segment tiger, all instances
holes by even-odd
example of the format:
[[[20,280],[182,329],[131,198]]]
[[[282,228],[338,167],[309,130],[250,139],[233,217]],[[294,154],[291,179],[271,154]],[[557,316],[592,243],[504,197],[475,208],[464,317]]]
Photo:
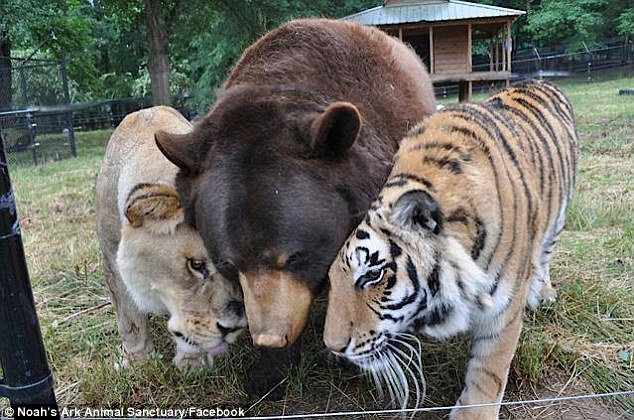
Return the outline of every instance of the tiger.
[[[559,87],[547,81],[530,81],[510,87],[481,103],[463,103],[446,107],[416,125],[402,141],[394,158],[394,166],[380,193],[346,241],[329,269],[330,287],[324,333],[324,343],[335,354],[349,360],[373,376],[379,386],[385,381],[394,401],[406,407],[410,393],[407,375],[424,382],[414,332],[440,340],[467,332],[471,345],[463,389],[450,414],[451,419],[492,419],[497,417],[522,325],[525,308],[535,309],[542,301],[554,301],[556,294],[550,279],[549,266],[556,242],[564,227],[566,210],[573,194],[577,173],[578,141],[573,110],[570,102]],[[474,404],[489,404],[483,407],[460,407]],[[416,380],[417,407],[420,389]]]

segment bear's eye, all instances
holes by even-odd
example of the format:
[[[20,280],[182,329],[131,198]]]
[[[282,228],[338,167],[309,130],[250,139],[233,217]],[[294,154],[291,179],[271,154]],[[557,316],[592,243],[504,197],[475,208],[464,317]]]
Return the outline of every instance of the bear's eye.
[[[190,258],[191,259],[187,259],[187,263],[190,270],[194,271],[199,273],[205,278],[209,276],[209,271],[207,267],[207,265],[205,261],[192,259]]]
[[[364,288],[369,285],[378,283],[382,279],[384,272],[384,268],[377,268],[369,270],[357,279],[355,283],[356,287],[360,288]]]
[[[300,252],[296,252],[289,257],[286,262],[285,265],[290,268],[293,267],[297,268],[296,267],[300,266],[307,261],[306,255],[304,253]]]

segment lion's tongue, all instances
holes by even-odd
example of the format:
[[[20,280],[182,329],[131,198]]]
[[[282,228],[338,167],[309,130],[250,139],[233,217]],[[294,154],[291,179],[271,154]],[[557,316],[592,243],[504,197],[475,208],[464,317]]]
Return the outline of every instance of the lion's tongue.
[[[222,355],[227,353],[229,348],[228,344],[225,342],[223,342],[208,350],[208,353],[212,356]]]

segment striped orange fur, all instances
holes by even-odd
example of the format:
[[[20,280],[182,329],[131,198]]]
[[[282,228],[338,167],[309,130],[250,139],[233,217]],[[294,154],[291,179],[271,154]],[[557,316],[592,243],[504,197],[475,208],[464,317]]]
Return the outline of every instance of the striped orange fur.
[[[461,104],[445,108],[423,121],[402,141],[393,169],[379,196],[372,204],[365,218],[348,239],[329,271],[331,286],[324,335],[326,345],[337,354],[354,362],[387,384],[392,395],[405,405],[409,393],[406,376],[421,376],[407,365],[407,358],[421,358],[408,333],[419,332],[431,337],[444,338],[463,332],[470,333],[472,346],[463,391],[451,416],[456,419],[492,419],[498,417],[499,407],[459,409],[460,405],[498,402],[502,399],[509,369],[517,345],[525,307],[535,307],[542,301],[556,298],[549,277],[549,262],[558,236],[564,226],[564,215],[574,189],[578,156],[578,144],[572,108],[562,91],[553,84],[538,81],[510,88],[480,104]]]

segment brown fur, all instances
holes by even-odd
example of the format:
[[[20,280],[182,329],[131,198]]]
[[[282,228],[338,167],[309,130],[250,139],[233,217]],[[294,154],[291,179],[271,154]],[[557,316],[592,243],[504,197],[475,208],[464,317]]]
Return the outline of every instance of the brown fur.
[[[384,181],[399,140],[406,131],[435,109],[432,87],[425,69],[416,55],[401,43],[376,29],[343,22],[319,19],[293,21],[269,33],[248,48],[233,70],[211,111],[196,125],[192,135],[173,136],[166,133],[156,133],[158,145],[170,160],[181,167],[177,182],[188,220],[199,228],[215,259],[227,262],[256,283],[266,281],[257,274],[273,268],[261,254],[288,255],[311,252],[304,271],[287,272],[283,277],[300,284],[312,294],[319,290],[330,262],[343,241]],[[279,336],[277,342],[293,342],[305,323],[308,307],[294,312],[269,307],[273,301],[294,302],[293,293],[306,294],[298,288],[276,287],[266,295],[282,294],[273,299],[255,300],[248,305],[258,305],[254,313],[269,314],[260,318],[249,318],[251,332]],[[206,181],[212,173],[223,181],[214,188],[207,187]]]

